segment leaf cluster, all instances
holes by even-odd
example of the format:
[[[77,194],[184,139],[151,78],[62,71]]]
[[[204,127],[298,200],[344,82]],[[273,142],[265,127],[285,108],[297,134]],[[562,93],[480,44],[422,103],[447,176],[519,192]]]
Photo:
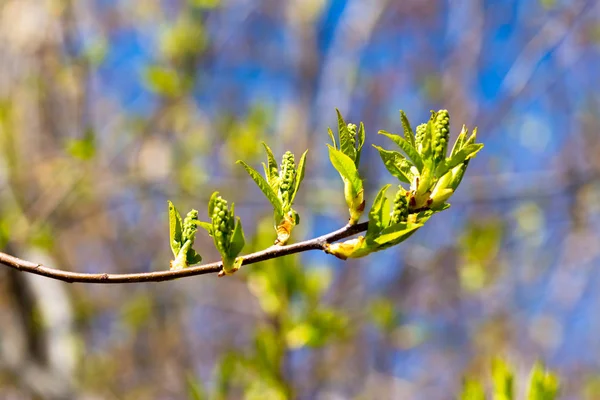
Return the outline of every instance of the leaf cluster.
[[[306,157],[308,150],[303,153],[297,167],[292,153],[288,151],[284,155],[280,166],[278,165],[273,153],[269,146],[263,142],[264,147],[267,155],[267,163],[262,163],[264,171],[265,179],[260,174],[260,173],[241,160],[236,162],[242,165],[259,188],[272,205],[274,212],[274,221],[277,234],[276,244],[285,245],[289,239],[293,227],[299,223],[299,215],[292,207],[302,181],[304,177]]]
[[[512,400],[523,397],[517,395],[515,391],[515,379],[513,369],[506,361],[498,358],[492,362],[492,397],[487,397],[484,384],[480,380],[473,378],[465,378],[463,381],[463,387],[462,392],[459,398],[462,400],[485,400],[488,398],[492,398],[496,400]],[[526,397],[527,400],[554,400],[558,398],[559,388],[559,380],[556,374],[546,369],[542,364],[538,362],[532,368],[527,382]]]

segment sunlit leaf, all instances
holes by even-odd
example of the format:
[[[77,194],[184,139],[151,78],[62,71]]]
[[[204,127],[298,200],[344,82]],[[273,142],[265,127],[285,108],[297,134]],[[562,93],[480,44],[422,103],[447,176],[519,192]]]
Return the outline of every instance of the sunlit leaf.
[[[358,139],[357,146],[355,164],[358,168],[360,160],[360,159],[363,147],[366,139],[365,130],[363,122],[360,122],[360,123],[357,134],[357,141]]]
[[[347,125],[338,109],[336,109],[338,121],[339,138],[340,142],[340,146],[339,150],[348,157],[354,162],[356,158],[356,150],[354,142],[352,135],[348,129]]]
[[[400,110],[401,120],[403,128],[404,134],[404,138],[414,147],[412,148],[416,148],[415,138],[415,134],[405,113],[403,110]]]
[[[180,214],[175,207],[171,201],[168,201],[169,211],[169,221],[170,243],[171,248],[173,253],[176,258],[182,245],[182,219]]]
[[[423,168],[423,160],[421,156],[413,146],[405,139],[398,135],[392,134],[386,131],[382,130],[378,133],[384,135],[393,141],[405,152],[408,157],[419,171],[420,173]]]
[[[399,223],[390,226],[384,229],[377,238],[374,239],[374,242],[380,245],[395,244],[405,240],[423,225],[419,224],[413,224]]]
[[[263,145],[267,154],[268,163],[266,169],[267,173],[266,176],[269,184],[275,192],[278,188],[277,180],[279,179],[278,174],[278,165],[273,153],[269,146],[264,142],[262,142]]]
[[[389,218],[390,208],[386,194],[386,192],[391,185],[387,184],[380,189],[374,200],[369,213],[369,222],[366,235],[366,240],[371,241],[377,237],[380,231],[384,229],[387,225],[386,217]]]
[[[230,241],[229,252],[229,257],[237,257],[243,248],[245,244],[245,239],[242,227],[241,220],[239,217],[237,217],[233,231]]]
[[[386,150],[378,146],[374,145],[372,146],[377,149],[384,164],[387,170],[395,177],[402,182],[410,184],[412,180],[408,174],[411,172],[405,170],[400,169],[400,161],[405,157],[398,152]]]
[[[266,180],[255,170],[243,161],[240,160],[236,162],[242,165],[273,206],[276,212],[281,214],[283,208],[282,204],[277,195],[272,189]]]
[[[308,152],[308,150],[306,150],[302,155],[298,164],[297,169],[297,174],[295,180],[295,187],[293,188],[293,192],[291,198],[290,203],[293,203],[296,196],[299,191],[299,189],[300,185],[304,178],[305,173],[306,161],[306,156]]]

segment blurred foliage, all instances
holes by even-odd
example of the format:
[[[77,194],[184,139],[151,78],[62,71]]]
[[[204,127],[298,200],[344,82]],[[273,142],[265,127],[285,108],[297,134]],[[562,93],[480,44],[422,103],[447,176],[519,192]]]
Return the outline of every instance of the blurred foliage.
[[[6,0],[0,4],[0,228],[0,246],[5,252],[67,270],[120,273],[165,270],[171,257],[166,231],[165,200],[170,199],[182,209],[205,209],[213,189],[234,200],[248,234],[246,253],[273,244],[271,211],[234,161],[241,158],[254,165],[263,155],[260,139],[275,145],[274,152],[313,150],[296,206],[303,219],[294,234],[299,240],[337,229],[347,221],[347,205],[336,197],[341,186],[324,149],[326,126],[335,126],[334,106],[350,121],[365,121],[369,141],[383,147],[385,140],[371,133],[381,127],[400,127],[396,111],[403,107],[418,121],[427,120],[429,110],[447,107],[453,116],[449,131],[458,133],[461,123],[479,127],[487,151],[474,161],[451,208],[401,246],[345,263],[310,252],[254,265],[227,279],[193,278],[157,285],[86,286],[61,284],[0,269],[0,398],[193,398],[377,398],[438,399],[454,393],[473,400],[494,396],[494,382],[504,382],[503,397],[511,380],[514,398],[555,399],[556,376],[538,365],[533,369],[489,367],[488,357],[507,351],[515,365],[530,367],[535,359],[545,359],[560,376],[560,397],[594,399],[600,396],[598,324],[598,202],[600,99],[596,65],[600,62],[598,6],[595,2],[376,2],[175,0],[166,2]],[[368,203],[388,180],[375,151],[364,148],[359,171]],[[194,243],[208,262],[220,259],[207,234],[198,234]],[[467,372],[461,394],[463,366]]]
[[[463,382],[463,390],[460,396],[460,400],[484,400],[488,398],[495,400],[513,400],[519,398],[525,398],[528,400],[553,400],[558,398],[559,390],[559,381],[557,376],[552,372],[546,370],[542,364],[536,363],[531,370],[527,382],[526,391],[521,391],[526,397],[517,394],[520,392],[515,390],[515,379],[513,368],[503,359],[498,358],[493,361],[491,370],[492,380],[492,396],[487,397],[484,385],[476,379],[466,377]]]

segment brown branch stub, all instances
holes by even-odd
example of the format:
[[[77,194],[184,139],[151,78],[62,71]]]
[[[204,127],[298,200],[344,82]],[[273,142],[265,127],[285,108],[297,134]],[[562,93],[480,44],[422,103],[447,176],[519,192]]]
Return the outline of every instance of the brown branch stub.
[[[107,284],[153,282],[161,282],[186,277],[220,272],[222,268],[222,262],[216,262],[187,268],[179,270],[170,270],[151,272],[123,274],[93,273],[80,273],[61,270],[48,267],[41,264],[20,259],[11,255],[0,252],[0,264],[25,272],[31,273],[70,283],[98,283]],[[243,261],[242,265],[248,265],[271,259],[306,251],[315,250],[325,250],[327,244],[337,241],[367,230],[368,223],[364,222],[353,226],[348,225],[338,230],[316,238],[284,246],[272,246],[266,249],[242,257]]]

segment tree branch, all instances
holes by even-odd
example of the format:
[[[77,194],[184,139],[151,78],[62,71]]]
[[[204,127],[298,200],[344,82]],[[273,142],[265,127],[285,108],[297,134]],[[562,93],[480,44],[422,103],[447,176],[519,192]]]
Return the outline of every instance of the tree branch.
[[[222,262],[215,262],[174,271],[163,271],[123,274],[93,273],[78,273],[51,268],[25,260],[0,252],[0,264],[22,271],[44,276],[50,278],[72,283],[78,282],[83,283],[94,283],[107,284],[167,281],[185,277],[220,272],[222,268]],[[367,230],[368,222],[352,225],[348,225],[336,231],[308,240],[285,246],[272,246],[264,250],[243,256],[242,266],[301,252],[312,250],[325,250],[325,245]]]

